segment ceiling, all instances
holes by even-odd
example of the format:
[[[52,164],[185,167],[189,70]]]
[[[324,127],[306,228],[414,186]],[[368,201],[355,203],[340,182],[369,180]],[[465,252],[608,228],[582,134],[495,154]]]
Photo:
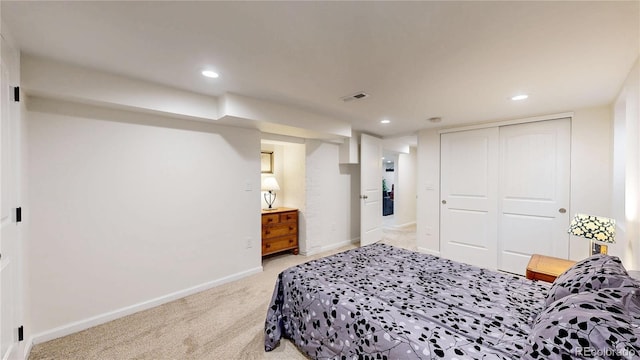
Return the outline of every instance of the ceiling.
[[[276,102],[329,116],[351,123],[354,129],[386,137],[411,134],[420,129],[551,114],[611,103],[639,54],[640,2],[503,2],[203,2],[172,1],[168,2],[14,1],[2,0],[1,16],[16,44],[25,53],[59,60],[196,92],[215,96],[230,92]],[[344,103],[340,98],[360,91],[368,92],[369,98]],[[218,79],[206,79],[199,73],[204,69],[213,69],[221,75]],[[516,102],[509,98],[520,93],[528,93],[528,100]],[[442,123],[432,124],[425,119],[441,116]],[[391,123],[381,124],[387,118]]]

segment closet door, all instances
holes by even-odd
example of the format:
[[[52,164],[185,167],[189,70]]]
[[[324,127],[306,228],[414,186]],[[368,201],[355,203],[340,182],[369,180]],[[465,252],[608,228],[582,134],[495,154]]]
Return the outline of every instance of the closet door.
[[[441,255],[446,258],[493,269],[497,269],[497,223],[498,128],[483,129],[441,134],[441,242]]]
[[[500,168],[499,203],[498,269],[523,275],[530,256],[535,253],[568,259],[569,238],[567,231],[569,220],[570,178],[570,119],[561,119],[500,127]]]

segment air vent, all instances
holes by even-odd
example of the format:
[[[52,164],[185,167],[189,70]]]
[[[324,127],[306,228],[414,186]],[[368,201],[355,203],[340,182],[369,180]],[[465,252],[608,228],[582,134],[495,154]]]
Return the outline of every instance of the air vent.
[[[341,99],[345,102],[347,102],[357,100],[361,100],[366,98],[370,96],[370,95],[364,92],[359,92],[354,94],[342,97]]]

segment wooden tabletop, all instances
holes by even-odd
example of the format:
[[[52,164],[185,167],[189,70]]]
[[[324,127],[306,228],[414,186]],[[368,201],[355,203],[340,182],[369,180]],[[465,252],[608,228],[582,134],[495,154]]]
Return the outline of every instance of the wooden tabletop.
[[[526,271],[528,279],[535,279],[553,282],[553,280],[569,268],[575,264],[575,261],[542,255],[537,254],[533,254],[529,262]]]
[[[279,208],[274,208],[270,210],[266,209],[262,209],[262,214],[271,214],[289,211],[293,211],[298,210],[294,208],[278,207]]]

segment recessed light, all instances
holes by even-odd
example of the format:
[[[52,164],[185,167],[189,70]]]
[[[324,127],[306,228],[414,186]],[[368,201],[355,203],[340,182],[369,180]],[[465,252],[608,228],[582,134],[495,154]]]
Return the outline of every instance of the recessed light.
[[[202,70],[202,75],[206,77],[213,78],[218,78],[219,76],[219,74],[213,71],[209,70],[204,70],[203,72]]]
[[[442,121],[442,118],[440,117],[432,117],[428,119],[428,121],[434,123],[438,123]]]
[[[516,101],[524,100],[528,98],[528,95],[526,94],[520,94],[522,95],[518,95],[511,97],[511,100]]]
[[[382,124],[389,124],[390,122],[390,120],[386,119],[382,120],[379,122]]]
[[[388,160],[387,163],[391,163],[393,161]]]

